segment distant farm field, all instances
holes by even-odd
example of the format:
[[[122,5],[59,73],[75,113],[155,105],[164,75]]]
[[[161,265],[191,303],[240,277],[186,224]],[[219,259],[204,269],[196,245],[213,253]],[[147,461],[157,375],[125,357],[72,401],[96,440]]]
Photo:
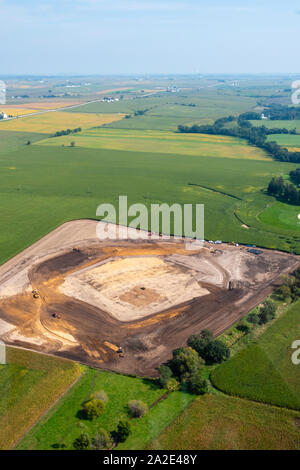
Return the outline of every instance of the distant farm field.
[[[0,387],[1,391],[0,400],[0,449],[10,449],[16,442],[66,390],[81,374],[81,367],[75,363],[26,351],[9,348],[7,348],[7,365],[0,365]]]
[[[259,149],[248,145],[244,140],[228,137],[203,135],[199,134],[178,134],[173,132],[151,131],[145,131],[110,129],[103,128],[101,129],[89,129],[74,135],[55,138],[50,138],[39,142],[39,145],[55,146],[68,145],[75,140],[76,146],[94,149],[109,149],[142,152],[165,153],[185,155],[242,159],[261,160],[270,161],[270,159],[264,152]]]
[[[107,114],[103,115],[97,114],[92,114],[76,113],[76,114],[61,112],[54,112],[50,111],[45,113],[32,116],[27,116],[11,120],[4,121],[0,121],[0,131],[5,130],[24,132],[41,133],[47,134],[62,130],[71,129],[80,127],[84,129],[89,127],[98,126],[115,121],[116,120],[122,119],[123,116],[119,114]]]
[[[292,363],[292,343],[300,338],[300,300],[289,308],[288,312],[271,325],[259,339],[236,354],[232,359],[216,368],[212,374],[212,381],[215,386],[226,393],[292,409],[300,410],[300,368]]]
[[[298,450],[300,445],[300,435],[299,431],[300,413],[281,409],[236,398],[214,395],[205,395],[204,397],[198,398],[155,439],[147,446],[147,450]]]
[[[275,141],[280,145],[284,147],[288,147],[290,151],[300,151],[300,135],[279,134],[272,134],[268,136],[268,141]]]

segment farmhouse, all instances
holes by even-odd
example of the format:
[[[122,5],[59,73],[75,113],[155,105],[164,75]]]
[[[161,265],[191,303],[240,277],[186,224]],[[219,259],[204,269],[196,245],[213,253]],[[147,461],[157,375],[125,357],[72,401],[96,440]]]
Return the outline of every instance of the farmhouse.
[[[7,119],[8,117],[6,113],[5,112],[1,112],[0,115],[0,119]]]

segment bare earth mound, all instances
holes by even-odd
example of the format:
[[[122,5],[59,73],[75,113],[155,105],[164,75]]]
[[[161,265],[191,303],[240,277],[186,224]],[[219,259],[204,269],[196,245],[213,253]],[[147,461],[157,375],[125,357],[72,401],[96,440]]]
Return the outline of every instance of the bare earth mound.
[[[281,275],[295,269],[300,262],[297,256],[262,249],[260,254],[250,253],[246,247],[219,245],[217,250],[208,245],[198,251],[186,251],[184,242],[176,240],[152,240],[99,241],[96,237],[96,221],[81,220],[65,224],[8,262],[0,268],[0,338],[7,343],[69,358],[95,366],[123,372],[144,375],[155,375],[155,368],[170,357],[172,350],[185,344],[187,337],[208,327],[218,336],[249,311],[275,289]],[[117,351],[120,345],[124,351],[124,358],[120,357]],[[37,290],[38,298],[34,298],[32,290]]]

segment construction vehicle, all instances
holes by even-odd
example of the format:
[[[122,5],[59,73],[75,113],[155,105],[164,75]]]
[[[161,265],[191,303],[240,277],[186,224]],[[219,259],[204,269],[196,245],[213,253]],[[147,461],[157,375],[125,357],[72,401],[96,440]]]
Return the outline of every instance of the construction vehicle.
[[[79,247],[75,246],[74,248],[73,246],[73,251],[76,252],[80,252],[80,251]]]
[[[52,315],[53,318],[57,319],[61,318],[59,314],[56,313],[58,312],[53,312]]]
[[[37,293],[39,292],[34,292],[33,294],[33,298],[36,299],[37,299],[41,296]]]
[[[121,358],[124,358],[125,357],[123,352],[119,354],[120,359]]]

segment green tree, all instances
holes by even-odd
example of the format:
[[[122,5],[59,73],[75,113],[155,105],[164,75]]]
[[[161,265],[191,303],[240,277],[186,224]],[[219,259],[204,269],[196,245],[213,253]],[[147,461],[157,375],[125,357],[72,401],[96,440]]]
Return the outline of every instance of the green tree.
[[[188,338],[187,345],[193,349],[202,357],[202,356],[204,349],[209,342],[213,340],[213,333],[209,330],[202,330],[200,334],[193,335]]]
[[[162,388],[166,388],[167,384],[170,380],[172,377],[172,370],[168,367],[164,365],[161,365],[158,369],[160,375],[159,378],[159,382]]]
[[[208,382],[201,376],[201,372],[199,370],[198,372],[190,376],[190,377],[187,382],[187,385],[190,392],[198,395],[202,395],[208,392]]]
[[[259,317],[260,321],[260,324],[265,324],[275,318],[276,312],[276,307],[274,303],[270,300],[266,300],[262,305],[260,309]]]
[[[167,383],[165,388],[170,392],[171,392],[175,391],[179,389],[179,383],[175,378],[171,378]]]
[[[221,341],[219,340],[215,340],[208,343],[208,344],[205,348],[203,353],[203,357],[207,363],[213,364],[216,363],[220,363],[226,360],[230,357],[230,352],[229,348]]]
[[[90,399],[90,400],[83,404],[83,410],[84,414],[87,419],[92,420],[99,417],[103,412],[105,408],[105,405],[103,401],[98,399]]]
[[[203,365],[204,361],[199,357],[197,352],[190,347],[183,347],[173,351],[173,357],[170,362],[170,366],[175,376],[181,379],[194,373]]]

